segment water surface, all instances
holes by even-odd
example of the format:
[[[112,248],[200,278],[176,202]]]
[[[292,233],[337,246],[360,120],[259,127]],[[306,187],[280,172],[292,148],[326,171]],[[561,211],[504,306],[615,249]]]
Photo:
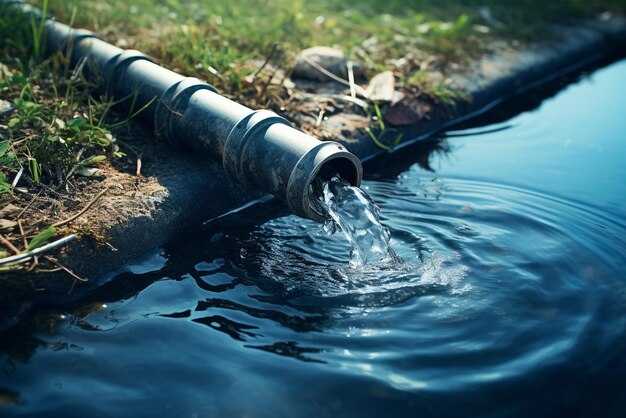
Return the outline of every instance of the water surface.
[[[391,245],[403,262],[370,263],[357,267],[349,265],[350,245],[338,234],[327,236],[320,225],[291,216],[249,216],[210,225],[163,248],[153,250],[111,278],[110,282],[68,308],[42,307],[0,338],[0,353],[0,414],[11,416],[255,417],[392,416],[619,416],[626,408],[626,166],[624,159],[626,148],[626,62],[620,62],[580,80],[533,110],[494,125],[452,132],[430,157],[415,155],[421,166],[389,159],[362,185],[380,207],[382,218],[391,235]],[[426,160],[435,172],[424,169]]]

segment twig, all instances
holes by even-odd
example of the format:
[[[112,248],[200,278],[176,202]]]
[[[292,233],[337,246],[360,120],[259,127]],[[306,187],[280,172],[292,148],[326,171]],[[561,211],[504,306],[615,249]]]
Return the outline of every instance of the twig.
[[[38,194],[34,196],[25,208],[18,214],[17,219],[19,220],[24,213],[28,210],[40,195],[42,194],[43,190],[44,189],[41,189]]]
[[[79,212],[71,217],[65,220],[56,223],[51,226],[56,227],[54,228],[59,227],[64,225],[73,221],[82,215],[93,206],[101,196],[105,194],[109,189],[107,186],[106,188],[101,191]]]
[[[352,86],[350,82],[334,74],[313,61],[305,57],[302,58],[314,68],[335,81],[348,86]],[[355,89],[359,91],[356,92],[363,97],[366,97],[366,91],[361,86],[354,84]]]
[[[39,260],[37,256],[34,256],[33,262],[26,270],[26,272],[30,273],[31,272],[36,268],[39,263]]]
[[[62,268],[58,267],[57,268],[47,269],[43,269],[41,268],[37,269],[37,272],[40,273],[53,273],[57,272],[62,271]]]
[[[354,81],[354,78],[353,63],[350,59],[348,62],[347,60],[348,79],[350,87],[350,94],[352,98],[356,98],[356,85]]]
[[[267,80],[263,85],[258,95],[259,97],[263,97],[268,87],[271,83],[276,73],[276,69],[275,71],[273,71],[267,79]]]
[[[139,156],[136,161],[136,175],[137,177],[141,177],[141,173],[142,163],[141,156]]]
[[[20,254],[20,250],[19,250],[9,241],[1,234],[0,235],[0,243],[1,243],[10,250],[16,255],[18,255]]]
[[[320,109],[320,111],[316,120],[315,127],[319,127],[321,125],[325,112],[325,110],[324,109]]]
[[[21,167],[17,174],[16,175],[12,183],[12,188],[15,188],[21,177],[24,171],[24,167]]]
[[[80,158],[81,160],[82,155],[85,150],[83,146],[78,152],[76,156],[76,160],[77,162],[70,170],[66,175],[66,179],[69,179],[78,168],[81,167]]]
[[[21,224],[21,219],[18,218],[17,221],[24,247],[26,250],[28,247],[28,242],[25,235],[22,223]]]
[[[267,65],[270,61],[274,54],[279,44],[275,43],[274,43],[270,51],[262,65],[257,68],[253,73],[246,77],[246,80],[251,83],[253,82],[256,77]]]
[[[76,280],[85,283],[83,282],[88,282],[88,279],[83,278],[79,276],[71,270],[68,268],[64,266],[57,261],[51,257],[47,256],[42,257],[54,265],[59,268],[72,277]]]
[[[213,67],[209,65],[208,64],[207,69],[212,75],[213,75],[217,77],[220,81],[224,82],[226,81],[224,77]]]
[[[74,202],[76,202],[76,199],[72,198],[69,196],[65,194],[60,193],[52,188],[42,183],[40,183],[39,186],[40,186],[53,194],[54,194],[60,198]]]
[[[182,113],[177,111],[170,106],[167,102],[166,100],[160,99],[159,100],[159,104],[163,105],[169,112],[179,117],[182,117],[183,115]]]

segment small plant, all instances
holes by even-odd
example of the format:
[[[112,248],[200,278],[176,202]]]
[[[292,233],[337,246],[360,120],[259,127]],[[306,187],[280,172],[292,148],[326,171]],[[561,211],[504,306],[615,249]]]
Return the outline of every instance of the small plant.
[[[376,146],[385,150],[390,151],[402,141],[403,133],[396,130],[398,129],[387,127],[385,123],[378,103],[374,101],[372,104],[375,112],[375,119],[378,125],[378,131],[376,135],[370,127],[363,128],[365,131]],[[390,145],[385,144],[385,138],[394,135]]]
[[[56,235],[56,230],[54,226],[50,226],[39,233],[34,237],[30,241],[27,246],[27,250],[30,251],[37,248],[42,246]]]
[[[68,178],[76,172],[76,165],[84,166],[98,164],[106,159],[105,153],[118,157],[122,156],[114,136],[98,116],[100,106],[88,97],[88,92],[78,91],[72,83],[60,84],[61,88],[77,90],[66,96],[71,98],[68,103],[54,91],[44,90],[41,85],[41,76],[51,76],[37,71],[28,77],[17,80],[24,82],[10,85],[7,90],[9,94],[20,89],[19,96],[13,100],[14,111],[7,124],[15,151],[13,160],[19,165],[27,166],[33,182],[40,183],[42,174],[48,176],[61,174],[63,178]],[[5,169],[9,168],[4,161]]]
[[[425,70],[419,70],[405,80],[409,86],[417,87],[418,91],[423,93],[444,104],[449,105],[453,104],[459,100],[467,100],[468,98],[467,94],[463,91],[457,88],[455,88],[453,80],[447,78],[441,81],[433,81],[429,73]]]
[[[32,39],[33,57],[37,62],[40,61],[43,55],[43,45],[45,41],[45,32],[44,32],[47,14],[48,6],[48,0],[43,0],[41,8],[41,19],[36,20],[34,16],[31,17],[30,24]]]

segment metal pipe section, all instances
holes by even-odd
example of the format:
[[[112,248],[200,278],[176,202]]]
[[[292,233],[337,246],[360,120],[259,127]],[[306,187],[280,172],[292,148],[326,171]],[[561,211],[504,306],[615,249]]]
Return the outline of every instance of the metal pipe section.
[[[174,145],[180,144],[222,160],[225,171],[240,184],[259,187],[286,202],[291,211],[297,215],[322,223],[327,217],[312,202],[312,183],[317,176],[328,177],[337,174],[354,186],[359,186],[362,178],[362,167],[359,159],[337,142],[319,140],[293,128],[286,119],[268,110],[252,110],[222,96],[210,85],[195,78],[183,76],[157,65],[150,57],[138,51],[121,49],[106,42],[90,31],[73,29],[51,19],[46,20],[44,34],[48,55],[59,51],[65,54],[74,68],[81,66],[89,77],[102,77],[103,84],[112,97],[132,104],[131,111],[145,108],[138,117],[153,124],[156,135],[164,138]],[[7,5],[32,18],[41,19],[40,10],[16,0],[0,0],[0,5]]]

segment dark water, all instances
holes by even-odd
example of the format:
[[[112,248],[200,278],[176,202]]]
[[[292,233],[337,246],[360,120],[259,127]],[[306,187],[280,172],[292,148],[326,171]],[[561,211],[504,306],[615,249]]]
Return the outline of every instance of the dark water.
[[[430,156],[415,155],[422,165],[388,161],[363,186],[380,206],[384,224],[390,229],[392,247],[404,261],[356,268],[348,266],[349,246],[339,235],[326,236],[319,225],[290,216],[232,219],[193,233],[163,249],[156,249],[112,277],[110,282],[63,311],[50,307],[30,315],[0,340],[0,404],[0,415],[62,417],[112,416],[163,417],[485,416],[571,416],[622,417],[626,408],[626,64],[624,60],[577,82],[534,110],[495,125],[452,133]],[[475,132],[494,128],[506,128],[489,134]],[[420,168],[428,161],[434,172]]]

